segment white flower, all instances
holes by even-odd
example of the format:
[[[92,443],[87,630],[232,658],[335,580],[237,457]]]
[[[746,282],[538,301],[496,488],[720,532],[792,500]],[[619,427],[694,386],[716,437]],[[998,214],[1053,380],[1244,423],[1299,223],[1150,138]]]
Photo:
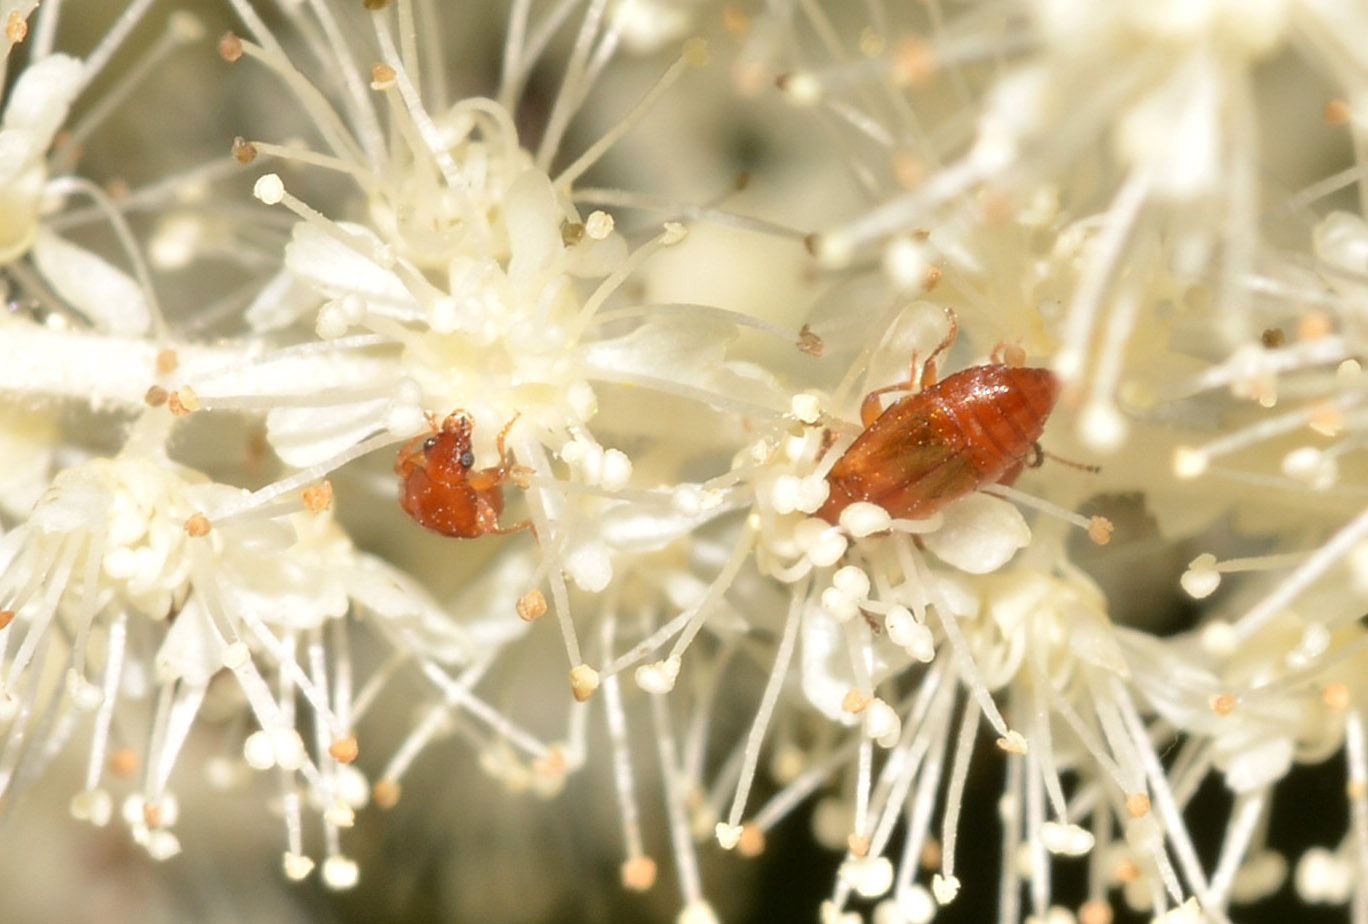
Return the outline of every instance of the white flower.
[[[238,706],[252,716],[270,759],[252,757],[260,748],[249,735],[244,744],[248,763],[259,768],[276,765],[299,775],[324,815],[325,828],[336,831],[329,809],[345,794],[343,766],[354,758],[352,689],[318,672],[331,657],[333,669],[350,673],[347,648],[336,649],[339,622],[357,605],[367,606],[401,648],[419,641],[424,653],[446,650],[458,663],[475,655],[475,642],[437,615],[436,607],[387,566],[354,550],[323,509],[309,513],[299,501],[274,516],[210,521],[202,512],[240,493],[157,455],[128,453],[109,459],[95,459],[59,473],[24,525],[4,537],[0,597],[4,601],[3,720],[12,730],[2,753],[6,785],[30,775],[75,731],[70,725],[46,726],[41,717],[64,701],[95,718],[85,784],[71,811],[100,825],[108,818],[110,749],[150,769],[129,814],[138,840],[159,860],[178,852],[170,777],[192,727],[217,677],[232,674],[240,691]],[[139,712],[164,732],[148,742],[121,741],[116,724]],[[315,743],[312,752],[296,729],[296,691],[308,705]],[[297,816],[288,826],[295,855],[301,851]],[[158,427],[143,425],[140,437],[155,440]]]
[[[998,897],[998,923],[1072,921],[1054,866],[1086,871],[1085,924],[1111,920],[1113,899],[1161,921],[1225,921],[1278,888],[1292,861],[1301,900],[1363,907],[1368,782],[1359,624],[1368,592],[1368,518],[1359,486],[1368,241],[1359,153],[1366,16],[1348,3],[1277,0],[1105,4],[1028,0],[999,8],[791,3],[718,10],[683,0],[511,2],[498,78],[477,74],[484,18],[441,4],[288,5],[283,17],[243,0],[214,57],[195,18],[173,9],[159,37],[146,31],[147,0],[123,3],[104,36],[85,37],[83,0],[41,4],[0,4],[9,51],[0,150],[0,797],[58,784],[63,751],[85,764],[68,809],[97,827],[115,820],[155,859],[191,849],[209,810],[196,788],[273,784],[282,877],[346,889],[386,873],[343,852],[368,806],[427,805],[467,757],[508,793],[453,811],[451,862],[455,916],[499,920],[502,882],[522,918],[582,907],[575,865],[539,853],[560,840],[620,851],[623,885],[647,890],[668,863],[679,920],[710,922],[736,863],[700,866],[707,840],[752,857],[811,796],[816,841],[844,853],[820,918],[925,923],[985,890]],[[1296,764],[1343,760],[1348,825],[1299,858],[1283,855],[1274,805]],[[860,475],[903,475],[909,447],[865,437],[877,410],[897,401],[926,422],[955,416],[965,439],[918,447],[947,481],[875,496]],[[1049,384],[1050,418],[1020,394],[911,396],[959,369],[1025,363]],[[999,879],[989,883],[962,848],[980,767],[998,775]],[[573,818],[573,838],[547,837],[518,811],[581,798],[598,783],[613,793],[611,811],[540,812],[544,824]],[[1216,832],[1190,832],[1208,778],[1234,793]],[[1023,464],[992,475],[963,468],[979,450]]]
[[[26,251],[37,233],[44,189],[48,176],[45,158],[53,138],[65,119],[71,102],[84,86],[86,74],[81,61],[66,55],[56,54],[30,64],[15,82],[0,123],[0,215],[4,215],[0,229],[0,263],[10,262]]]

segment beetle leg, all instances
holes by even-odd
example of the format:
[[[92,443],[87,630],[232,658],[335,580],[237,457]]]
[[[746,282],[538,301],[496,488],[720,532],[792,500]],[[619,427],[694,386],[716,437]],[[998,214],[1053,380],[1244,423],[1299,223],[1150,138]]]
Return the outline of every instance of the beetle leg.
[[[408,441],[400,450],[396,458],[394,472],[402,477],[406,477],[421,464],[421,459],[425,456],[421,446],[429,437],[424,434],[415,437]]]
[[[898,383],[898,384],[881,388],[867,394],[861,404],[860,416],[863,427],[867,429],[883,413],[879,397],[886,392],[905,388],[908,383]]]
[[[915,373],[917,365],[914,352],[909,372],[910,376],[909,380],[895,383],[876,389],[868,393],[862,401],[860,413],[862,425],[867,429],[884,411],[878,398],[887,393],[897,391],[914,392],[918,390]]]
[[[505,468],[501,465],[496,467],[482,469],[471,473],[467,476],[466,483],[477,492],[483,492],[498,487],[506,480]]]
[[[958,327],[957,316],[951,308],[944,308],[948,323],[948,329],[946,335],[931,353],[923,365],[918,382],[919,389],[924,389],[936,383],[936,359],[951,346],[957,337]]]
[[[1029,468],[1039,468],[1044,462],[1045,454],[1039,442],[1033,442],[1030,447],[1031,453],[1030,457],[1024,461],[1024,465]]]
[[[914,351],[909,360],[908,380],[879,388],[867,394],[861,404],[861,423],[867,428],[881,415],[883,410],[878,399],[884,394],[894,391],[905,391],[915,393],[935,384],[936,380],[936,359],[951,346],[957,337],[958,326],[956,314],[946,306],[945,311],[948,322],[948,332],[922,364],[919,373],[917,355]]]
[[[508,434],[521,415],[520,411],[514,414],[512,418],[508,421],[499,433],[496,439],[496,448],[501,460],[505,459],[505,441]]]
[[[487,531],[496,534],[505,534],[514,533],[525,529],[530,531],[535,538],[537,534],[535,528],[530,519],[507,527],[496,527]]]
[[[496,448],[499,458],[497,469],[500,484],[507,479],[509,469],[512,464],[506,453],[505,446],[506,437],[521,415],[520,410],[507,422],[496,437]]]

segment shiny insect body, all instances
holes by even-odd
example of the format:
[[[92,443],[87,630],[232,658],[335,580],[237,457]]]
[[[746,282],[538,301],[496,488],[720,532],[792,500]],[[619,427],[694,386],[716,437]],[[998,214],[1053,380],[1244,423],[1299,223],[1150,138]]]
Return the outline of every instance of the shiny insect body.
[[[467,411],[457,410],[448,415],[439,427],[431,413],[427,416],[432,433],[417,436],[401,449],[395,462],[395,471],[401,478],[400,503],[403,510],[419,525],[443,535],[460,538],[473,538],[491,533],[498,534],[514,532],[531,526],[524,522],[509,527],[500,527],[498,521],[504,505],[502,486],[510,480],[513,467],[505,453],[505,438],[517,418],[510,421],[497,436],[498,465],[475,470],[472,443],[473,419]]]
[[[998,362],[967,368],[935,383],[934,360],[952,343],[958,328],[952,314],[950,332],[926,361],[920,378],[869,393],[861,409],[865,429],[826,474],[831,493],[816,515],[835,525],[843,509],[861,500],[881,506],[894,518],[923,519],[987,484],[1011,484],[1025,464],[1038,465],[1042,454],[1037,443],[1060,392],[1059,379],[1048,369],[1021,367]],[[888,391],[914,389],[921,387],[880,412],[878,397]]]

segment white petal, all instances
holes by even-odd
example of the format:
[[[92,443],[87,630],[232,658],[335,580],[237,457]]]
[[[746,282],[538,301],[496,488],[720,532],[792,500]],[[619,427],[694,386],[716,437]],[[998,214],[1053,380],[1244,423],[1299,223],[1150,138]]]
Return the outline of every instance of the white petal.
[[[617,5],[614,14],[614,27],[622,29],[624,46],[634,55],[647,55],[658,51],[668,44],[679,42],[687,33],[693,24],[693,8],[680,6],[660,0],[636,0]]]
[[[1368,273],[1368,225],[1362,217],[1347,212],[1338,211],[1328,214],[1313,230],[1312,237],[1315,253],[1324,261],[1334,266],[1348,270],[1356,274]]]
[[[61,297],[90,320],[97,329],[118,335],[138,336],[145,333],[150,325],[150,311],[143,292],[133,279],[97,255],[40,227],[34,239],[32,252],[38,270]]]
[[[840,708],[844,697],[853,684],[848,653],[845,646],[842,627],[823,611],[820,606],[812,605],[805,609],[801,629],[801,683],[803,691],[811,704],[827,717],[844,725],[852,725],[858,719]]]
[[[475,648],[471,638],[451,620],[446,611],[411,577],[379,558],[361,555],[340,576],[348,597],[371,618],[381,618],[399,627],[407,626],[431,634],[423,643],[424,650],[432,652],[434,657],[445,662],[465,660]]]
[[[1120,122],[1116,136],[1120,156],[1153,178],[1155,192],[1180,199],[1192,198],[1211,193],[1224,182],[1221,178],[1221,85],[1223,77],[1205,68],[1192,65],[1173,76],[1130,110]]]
[[[1240,743],[1236,754],[1224,764],[1227,785],[1237,793],[1254,791],[1278,780],[1290,769],[1293,756],[1293,746],[1291,740],[1285,737],[1271,737],[1261,742]]]
[[[21,255],[30,247],[38,227],[39,206],[43,187],[47,178],[45,166],[41,160],[31,163],[25,163],[31,153],[31,139],[23,133],[0,130],[0,263],[9,262]]]
[[[564,249],[561,229],[564,217],[549,179],[542,171],[527,170],[516,178],[508,191],[505,206],[505,217],[511,251],[508,274],[514,285],[529,285]]]
[[[730,322],[707,317],[680,317],[654,319],[644,323],[622,336],[585,345],[582,349],[582,360],[589,369],[602,371],[609,380],[616,375],[640,376],[663,383],[660,388],[669,393],[671,384],[709,392],[715,407],[732,400],[784,409],[790,401],[771,374],[752,364],[726,360],[727,344],[737,336],[736,326]]]
[[[282,269],[260,290],[244,311],[245,318],[254,330],[261,332],[281,329],[294,323],[317,308],[323,299],[287,269]]]
[[[380,429],[386,411],[391,403],[389,399],[376,400],[324,407],[285,407],[272,410],[267,417],[267,436],[272,448],[281,459],[290,465],[302,468],[322,462],[349,448]]]
[[[944,562],[971,574],[984,574],[995,570],[1008,562],[1016,551],[1029,543],[1031,534],[1026,522],[1015,506],[1003,500],[976,492],[943,509],[944,523],[941,529],[923,536],[926,546]]]
[[[589,344],[584,349],[584,360],[591,367],[698,384],[706,382],[703,370],[722,365],[727,343],[736,338],[735,324],[711,319],[679,316],[653,320],[642,324],[626,335]]]
[[[62,54],[52,54],[26,67],[18,78],[6,107],[2,124],[6,130],[21,130],[30,133],[37,142],[38,151],[45,150],[66,117],[69,105],[82,86],[84,77],[84,63],[78,59]]]
[[[96,474],[85,468],[70,469],[56,480],[34,509],[29,521],[30,526],[46,533],[63,533],[91,527],[109,514],[109,491]]]
[[[576,277],[595,278],[608,275],[619,267],[629,254],[629,247],[621,234],[614,232],[602,240],[584,239],[572,249],[572,258],[566,267],[569,274]]]
[[[347,611],[349,602],[340,583],[317,568],[300,565],[295,555],[243,554],[228,556],[227,551],[225,565],[231,565],[238,580],[222,580],[220,590],[225,611],[231,614],[254,614],[269,626],[300,630],[316,628],[331,618],[337,618]]]
[[[213,675],[223,668],[223,646],[210,625],[208,617],[197,597],[192,595],[172,623],[155,657],[158,680],[166,682],[178,679],[187,684],[200,687],[206,686]]]
[[[688,516],[656,508],[630,504],[620,504],[612,507],[599,517],[599,531],[603,540],[611,547],[638,552],[657,551],[688,535],[710,516]]]
[[[1128,678],[1130,673],[1120,646],[1112,630],[1111,624],[1102,617],[1091,614],[1070,611],[1065,614],[1070,649],[1082,659],[1123,678]]]
[[[55,422],[50,415],[15,408],[0,409],[0,508],[18,518],[30,512],[48,484],[58,433]]]
[[[453,619],[459,620],[457,626],[476,653],[492,650],[526,634],[531,625],[515,615],[516,600],[534,585],[535,560],[530,550],[523,554],[499,555],[482,565],[477,576],[464,582],[461,593],[454,598],[446,609],[436,615],[444,625],[450,625]],[[435,631],[432,626],[427,631]]]
[[[351,293],[361,296],[370,309],[415,318],[422,315],[419,304],[397,274],[382,267],[364,255],[364,251],[380,245],[379,238],[370,230],[358,225],[338,223],[337,227],[358,239],[359,247],[353,248],[311,225],[301,222],[294,227],[291,241],[286,247],[286,266],[325,297],[336,298]]]

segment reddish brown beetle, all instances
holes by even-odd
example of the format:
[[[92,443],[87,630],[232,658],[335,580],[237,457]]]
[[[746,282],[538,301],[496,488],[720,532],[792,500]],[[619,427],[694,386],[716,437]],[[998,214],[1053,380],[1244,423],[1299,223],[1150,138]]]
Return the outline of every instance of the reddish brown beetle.
[[[949,311],[950,330],[923,366],[919,389],[880,411],[878,397],[889,391],[915,388],[917,379],[872,391],[863,402],[861,414],[865,429],[828,472],[829,496],[816,515],[835,525],[846,506],[862,501],[879,505],[895,518],[922,519],[983,486],[997,483],[1010,484],[1034,452],[1034,465],[1042,455],[1037,442],[1061,390],[1057,377],[1050,370],[995,363],[967,368],[935,383],[934,360],[953,343],[958,325]]]
[[[419,525],[446,536],[468,538],[513,532],[530,527],[527,521],[505,528],[497,524],[504,505],[502,485],[511,479],[512,467],[505,453],[505,438],[517,417],[504,426],[496,441],[500,461],[496,466],[475,470],[471,439],[473,420],[469,412],[458,410],[446,416],[439,429],[433,416],[427,415],[431,433],[417,436],[400,449],[394,469],[401,479],[400,503],[403,510]]]

